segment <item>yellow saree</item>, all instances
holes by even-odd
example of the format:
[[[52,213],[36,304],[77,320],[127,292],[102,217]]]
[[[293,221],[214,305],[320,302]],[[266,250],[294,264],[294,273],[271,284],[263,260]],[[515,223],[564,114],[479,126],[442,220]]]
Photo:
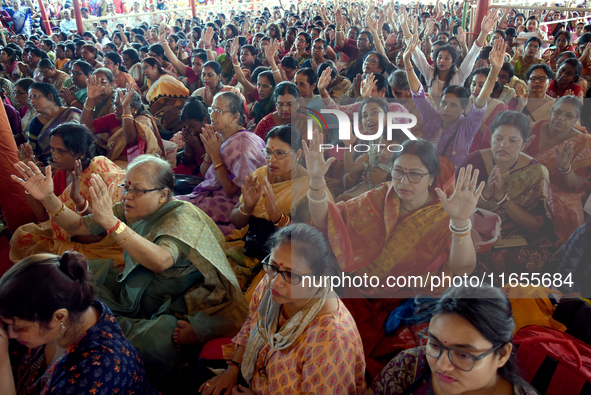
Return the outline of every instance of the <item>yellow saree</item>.
[[[124,265],[124,259],[122,249],[107,236],[97,243],[83,244],[72,240],[72,235],[61,228],[51,219],[40,224],[30,223],[19,227],[11,239],[10,259],[15,262],[34,254],[50,252],[59,255],[68,250],[78,251],[89,259],[112,258],[116,265]],[[107,158],[99,156],[93,159],[81,175],[80,186],[80,193],[92,206],[92,201],[89,193],[91,174],[99,174],[108,186],[110,183],[121,184],[125,177],[125,172]],[[75,205],[70,196],[71,183],[59,197],[66,207],[75,210]],[[113,204],[122,201],[122,190],[116,187],[113,199]]]
[[[146,142],[145,149],[145,154],[152,154],[158,156],[163,156],[164,152],[156,136],[158,129],[156,123],[151,117],[143,115],[138,115],[134,121],[138,136],[138,143],[141,139]],[[128,144],[123,135],[123,128],[121,124],[109,137],[107,143],[107,157],[124,170],[128,162],[126,151]]]

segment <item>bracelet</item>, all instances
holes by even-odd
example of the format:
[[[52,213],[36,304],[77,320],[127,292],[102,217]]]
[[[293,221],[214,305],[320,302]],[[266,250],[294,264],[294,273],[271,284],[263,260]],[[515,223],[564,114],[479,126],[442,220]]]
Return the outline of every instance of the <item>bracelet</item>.
[[[223,164],[225,163],[221,162],[220,163],[214,166],[214,170],[216,170],[225,165]]]
[[[242,208],[242,203],[238,208],[240,213],[246,216],[250,216],[252,214],[252,210],[250,213],[247,213],[245,209]]]
[[[62,201],[62,206],[60,210],[56,213],[51,213],[48,211],[47,210],[48,215],[52,217],[56,217],[64,213],[64,212],[66,208],[65,204]]]
[[[327,185],[326,184],[325,182],[324,185],[322,187],[317,189],[312,187],[313,186],[309,185],[309,189],[315,191],[320,191],[325,189],[323,188]]]
[[[453,224],[452,220],[450,218],[449,224],[449,228],[452,233],[462,233],[469,232],[472,226],[471,220],[469,220],[469,224],[464,227],[460,228],[454,225]]]
[[[497,203],[502,206],[506,206],[506,204],[508,204],[511,200],[510,196],[508,194],[506,200],[500,203]]]
[[[85,109],[91,112],[95,111],[94,110],[94,108],[90,108],[85,102],[84,107]]]
[[[30,194],[25,188],[25,194],[30,195]]]
[[[132,233],[128,236],[122,240],[117,242],[118,245],[120,245],[124,242],[128,240],[128,239],[132,237],[136,234],[133,230]]]
[[[491,78],[487,76],[487,79],[495,82],[498,82],[498,78],[495,78],[494,80]]]
[[[282,227],[286,226],[290,221],[290,218],[286,215],[282,213],[280,218],[275,224],[274,222],[274,226],[278,227]]]
[[[348,178],[352,181],[354,182],[358,180],[356,179],[360,178],[358,177],[354,179],[351,177],[351,173],[347,173],[347,178]]]
[[[572,164],[569,164],[569,166],[568,170],[565,171],[560,168],[562,167],[558,166],[558,168],[559,172],[563,175],[568,175],[571,171],[572,173]]]
[[[506,192],[502,199],[498,201],[497,202],[498,205],[502,205],[506,200],[510,199],[508,193]]]
[[[118,220],[114,227],[110,228],[112,229],[107,230],[107,235],[109,235],[118,229],[121,224],[121,220]]]
[[[83,213],[88,210],[89,204],[88,200],[85,199],[85,201],[84,208],[82,210],[78,210],[76,205],[75,208],[76,212],[81,214],[82,213]]]
[[[307,195],[307,197],[310,203],[318,204],[322,204],[327,201],[328,197],[328,195],[325,190],[325,192],[324,197],[320,200],[316,200],[310,197],[310,190],[308,190]]]
[[[232,365],[238,367],[239,369],[241,368],[241,364],[240,363],[230,359],[227,359],[226,361],[228,365]]]
[[[410,35],[404,36],[405,39],[408,39],[412,37],[412,34],[408,34]]]
[[[113,236],[117,236],[121,234],[127,229],[127,225],[123,222],[121,222],[117,229],[112,232],[111,235]]]
[[[414,71],[414,68],[412,67],[406,69],[407,72]]]
[[[206,49],[210,49],[211,47],[211,45],[205,45],[204,43],[204,48]]]
[[[240,64],[234,64],[233,62],[233,66],[236,67],[240,67]]]
[[[205,160],[204,158],[203,163],[204,163],[208,165],[210,165],[214,162],[209,162],[205,161]]]

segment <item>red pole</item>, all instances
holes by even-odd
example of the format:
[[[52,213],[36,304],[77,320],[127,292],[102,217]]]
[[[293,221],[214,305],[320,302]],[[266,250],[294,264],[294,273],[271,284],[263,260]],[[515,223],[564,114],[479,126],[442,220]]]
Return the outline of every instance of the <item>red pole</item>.
[[[196,7],[196,0],[190,0],[191,7],[192,11],[192,16],[195,17],[197,16]]]
[[[476,12],[476,17],[474,23],[474,32],[477,36],[480,32],[481,30],[481,25],[482,21],[484,18],[490,11],[491,0],[478,0],[478,4]]]
[[[38,0],[39,6],[41,12],[43,23],[45,27],[46,33],[49,37],[51,34],[51,28],[47,14],[44,6],[42,0]]]
[[[84,31],[81,13],[81,9],[80,5],[79,0],[73,0],[74,11],[77,29],[80,35],[84,33]]]

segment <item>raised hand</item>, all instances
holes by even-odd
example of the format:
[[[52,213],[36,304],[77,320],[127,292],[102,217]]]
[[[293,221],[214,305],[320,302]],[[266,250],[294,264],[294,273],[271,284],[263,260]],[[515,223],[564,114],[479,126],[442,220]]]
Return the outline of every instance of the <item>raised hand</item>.
[[[202,40],[205,46],[210,46],[211,44],[214,33],[214,31],[213,27],[209,26],[203,34],[202,36]]]
[[[71,179],[72,179],[70,192],[69,195],[72,200],[75,204],[77,206],[83,203],[85,199],[81,196],[79,188],[80,188],[80,182],[82,171],[82,165],[80,159],[77,159],[75,162],[74,171],[71,172]]]
[[[168,43],[167,42],[168,34],[168,30],[167,26],[163,23],[161,23],[159,27],[159,38],[162,44]]]
[[[375,76],[374,74],[370,74],[366,76],[366,77],[361,83],[361,97],[366,98],[370,98],[372,92],[376,85],[376,81]]]
[[[255,175],[250,174],[246,177],[244,185],[241,188],[242,195],[244,202],[245,206],[247,212],[252,212],[254,209],[260,198],[262,188],[262,184]]]
[[[461,46],[465,46],[467,42],[467,39],[465,30],[460,26],[459,28],[458,26],[458,36],[457,34],[458,41]]]
[[[126,89],[125,93],[122,98],[122,106],[124,110],[124,113],[131,114],[131,102],[135,92],[134,86],[132,84],[128,83],[126,87]]]
[[[100,94],[101,86],[99,81],[98,80],[97,76],[93,75],[92,75],[87,78],[87,97],[93,100],[95,100],[99,98]]]
[[[499,39],[494,42],[493,49],[489,55],[489,59],[490,65],[498,70],[502,68],[504,62],[505,54],[505,43],[503,39]]]
[[[412,54],[417,48],[420,43],[420,40],[418,34],[413,34],[413,35],[410,39],[404,52],[403,57],[404,61],[410,61]]]
[[[332,71],[332,67],[327,67],[322,73],[318,81],[317,86],[318,89],[321,94],[326,91],[332,80],[331,75]]]
[[[304,140],[302,140],[303,150],[305,156],[306,166],[310,178],[323,179],[335,158],[332,157],[325,161],[324,154],[320,149],[320,145],[324,140],[324,136],[318,129],[314,129],[313,133],[313,137],[309,144]]]
[[[206,151],[212,158],[220,158],[220,153],[222,141],[222,137],[217,133],[215,131],[212,125],[208,124],[203,126],[203,131],[200,137]]]
[[[571,165],[574,154],[574,142],[564,142],[560,148],[554,147],[555,154],[557,165],[558,163],[559,170],[567,171]]]
[[[441,202],[443,207],[453,222],[460,223],[467,221],[472,216],[485,185],[484,181],[477,185],[479,170],[477,169],[472,172],[472,165],[468,165],[467,168],[461,168],[458,175],[455,189],[449,200],[441,188],[436,188],[435,190]]]
[[[114,216],[112,208],[113,202],[113,197],[116,186],[113,182],[107,186],[103,179],[98,174],[92,174],[91,176],[89,192],[92,203],[93,215],[97,222],[106,229],[111,229],[117,220]]]
[[[230,53],[231,59],[234,64],[239,62],[238,56],[239,48],[239,42],[238,38],[234,39],[233,39],[230,45]]]
[[[265,200],[265,209],[267,214],[272,221],[275,222],[280,221],[282,213],[278,210],[276,202],[276,197],[269,180],[265,177],[262,181],[262,193]]]
[[[481,28],[484,32],[489,33],[493,30],[498,19],[498,12],[495,8],[489,12],[489,13],[483,20],[481,24]]]
[[[34,162],[34,155],[32,147],[29,143],[24,143],[26,144],[21,144],[18,151],[19,160],[20,160],[25,163]]]
[[[20,176],[11,175],[11,179],[23,186],[28,193],[34,198],[39,201],[41,201],[53,195],[54,189],[51,170],[51,166],[46,166],[46,175],[44,176],[37,166],[31,161],[25,164],[22,160],[13,165]]]
[[[519,103],[521,106],[526,107],[528,103],[528,98],[529,94],[526,92],[526,88],[522,85],[520,84],[516,84],[516,89],[515,87],[517,98],[518,96]]]

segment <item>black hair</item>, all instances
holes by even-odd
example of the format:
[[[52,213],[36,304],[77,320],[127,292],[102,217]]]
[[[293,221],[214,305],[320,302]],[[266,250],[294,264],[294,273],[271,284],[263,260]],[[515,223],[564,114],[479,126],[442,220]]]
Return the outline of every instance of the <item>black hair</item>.
[[[208,123],[210,119],[207,107],[196,97],[194,96],[189,98],[183,106],[180,114],[180,118],[182,122],[191,119],[196,120],[201,122],[205,119]]]
[[[516,128],[520,133],[523,139],[524,143],[528,140],[531,131],[530,124],[528,117],[520,112],[513,111],[507,110],[499,113],[495,118],[490,126],[491,136],[501,126],[512,126]]]
[[[28,92],[30,88],[35,82],[36,81],[31,78],[21,78],[14,83],[14,88],[19,87],[23,89],[24,91]]]
[[[34,55],[41,58],[42,59],[48,59],[47,53],[36,47],[30,49],[29,52]]]
[[[272,129],[268,131],[265,137],[265,143],[271,138],[277,138],[283,142],[289,144],[293,151],[297,152],[297,151],[302,149],[302,141],[301,134],[299,130],[296,126],[290,123],[288,124],[273,127]]]
[[[48,38],[47,39],[43,39],[41,42],[47,46],[52,50],[53,50],[55,46],[55,42],[52,40]]]
[[[375,86],[378,91],[380,91],[384,89],[386,89],[385,97],[388,98],[394,98],[393,94],[392,93],[390,85],[388,84],[388,80],[386,76],[382,74],[375,73],[373,74],[375,81]]]
[[[84,124],[80,124],[76,122],[68,122],[58,126],[49,133],[50,138],[55,136],[60,137],[63,141],[65,148],[74,156],[80,155],[83,159],[81,161],[83,169],[86,169],[95,155],[95,139],[93,134]]]
[[[247,116],[245,112],[245,107],[243,99],[237,94],[233,92],[222,92],[215,95],[214,99],[218,97],[221,97],[225,99],[229,110],[234,114],[240,115],[237,122],[240,126],[246,124]]]
[[[575,71],[575,76],[572,82],[576,83],[579,79],[583,72],[583,67],[581,62],[576,58],[567,58],[557,65],[557,74],[563,64],[569,64],[574,67]]]
[[[317,72],[310,68],[303,68],[299,70],[298,70],[296,74],[296,75],[301,74],[305,75],[307,79],[307,81],[310,85],[317,84],[319,78]],[[316,93],[316,88],[314,90]]]
[[[256,56],[258,53],[258,52],[255,46],[253,45],[248,44],[241,47],[240,50],[244,50],[245,49],[249,51],[252,56]]]
[[[335,78],[338,74],[338,72],[331,62],[325,62],[318,66],[317,73],[318,77],[320,77],[324,71],[325,69],[330,68],[332,69],[331,74],[331,78]]]
[[[493,348],[498,348],[494,353],[498,355],[498,349],[508,343],[512,343],[515,326],[510,301],[502,290],[490,286],[474,287],[449,287],[435,303],[431,312],[433,317],[443,314],[457,315],[468,322],[485,338],[493,344]],[[520,376],[520,372],[514,353],[503,366],[498,369],[499,376],[512,384],[525,389],[529,392],[532,387]]]
[[[308,51],[310,50],[312,40],[310,34],[309,34],[306,32],[301,32],[295,37],[302,36],[305,38],[306,46],[305,50]]]
[[[299,91],[297,87],[294,83],[287,81],[283,81],[278,84],[275,86],[273,97],[274,95],[274,100],[277,101],[278,97],[284,95],[288,94],[293,95],[295,99],[299,99]]]
[[[505,33],[505,37],[513,37],[513,38],[517,37],[517,32],[515,28],[511,27],[510,27],[506,29],[504,33]]]
[[[152,57],[148,57],[144,59],[143,58],[142,62],[147,64],[152,67],[157,67],[157,69],[160,75],[162,75],[166,74],[165,70],[162,67],[161,63],[156,58]]]
[[[456,95],[456,97],[460,99],[461,106],[464,108],[468,105],[470,97],[470,93],[468,89],[467,89],[462,86],[456,85],[450,85],[444,89],[442,93],[442,97],[446,94],[452,94]]]
[[[77,325],[82,314],[90,307],[94,300],[94,290],[91,276],[86,258],[78,252],[68,251],[60,256],[52,254],[36,254],[23,259],[10,268],[0,279],[0,318],[7,319],[17,318],[28,321],[39,323],[41,327],[47,329],[53,318],[53,314],[60,309],[66,309],[73,324]]]
[[[524,48],[526,47],[533,41],[537,42],[540,48],[541,48],[542,44],[542,41],[537,37],[530,37],[526,42]]]
[[[149,44],[143,35],[139,34],[137,34],[134,36],[134,40],[139,39],[137,40],[141,41],[141,45],[147,45]],[[153,44],[156,45],[161,45],[159,44]]]
[[[368,98],[363,101],[361,106],[359,109],[359,114],[362,114],[364,108],[367,104],[374,103],[378,105],[384,113],[384,117],[387,117],[389,110],[387,101],[381,98]],[[395,141],[401,144],[403,142],[409,139],[409,137],[402,130],[398,129],[392,129],[392,137],[391,141]],[[386,133],[382,133],[382,137],[386,137],[387,135]]]
[[[452,58],[452,63],[449,72],[448,72],[444,86],[448,87],[456,72],[456,65],[458,57],[457,50],[451,45],[443,45],[436,50],[434,54],[434,58],[432,59],[434,63],[434,74],[433,79],[431,82],[431,87],[436,80],[439,74],[439,70],[438,66],[437,59],[439,55],[442,51],[447,51]]]
[[[490,68],[486,67],[482,67],[482,68],[475,69],[471,74],[472,80],[477,75],[483,75],[487,78],[490,72]],[[494,85],[493,91],[501,88],[499,81],[496,81]]]
[[[19,60],[19,58],[16,51],[13,49],[9,47],[5,47],[1,49],[4,52],[10,57],[10,64],[13,64],[14,62]]]
[[[437,38],[439,35],[443,35],[447,37],[448,38],[448,42],[451,37],[450,33],[446,31],[441,31],[437,34]]]
[[[509,77],[509,81],[514,77],[515,73],[513,65],[509,62],[504,62],[502,67],[501,70],[501,71],[505,71],[508,73]]]
[[[543,63],[542,63],[531,66],[526,73],[525,77],[525,81],[527,82],[534,71],[538,69],[542,69],[544,71],[548,78],[550,80],[554,79],[554,73],[551,68],[547,64]]]
[[[62,101],[59,93],[55,87],[51,84],[42,82],[36,82],[29,87],[29,90],[34,89],[39,91],[44,96],[48,99],[54,102],[58,107],[62,107]],[[51,94],[51,99],[50,97]]]
[[[233,35],[232,38],[235,37],[237,37],[239,34],[238,28],[233,24],[231,23],[227,24],[226,24],[225,28],[229,28],[232,32]]]
[[[139,54],[138,51],[132,48],[131,48],[122,52],[122,55],[126,55],[132,60],[133,64],[135,64],[141,62],[141,59]]]
[[[124,65],[121,57],[118,53],[114,52],[108,52],[104,54],[104,58],[108,58],[110,60],[116,65],[118,65],[118,69],[123,72],[126,72],[126,69]]]
[[[314,227],[303,223],[295,223],[281,229],[272,235],[268,242],[268,246],[269,250],[273,250],[283,245],[290,245],[292,254],[305,261],[314,275],[319,276],[341,276],[341,270],[335,255],[325,235]],[[336,294],[342,294],[343,288],[335,289]]]
[[[591,33],[583,33],[585,34],[581,35],[577,43],[578,46],[580,46],[583,44],[591,42]]]
[[[53,63],[50,59],[46,58],[39,60],[37,67],[39,69],[48,69],[52,68],[55,69],[55,67]]]
[[[149,46],[149,51],[154,53],[158,56],[163,58],[162,59],[168,62],[169,61],[167,57],[165,55],[163,47],[161,44],[151,44],[153,45]]]
[[[491,46],[486,46],[481,49],[481,50],[478,57],[479,60],[488,60],[489,58],[490,52],[492,51],[493,47]]]
[[[299,65],[296,59],[292,56],[286,56],[281,60],[281,64],[285,69],[285,67],[298,70],[297,69],[299,68]]]
[[[552,111],[557,107],[562,104],[565,103],[574,106],[577,112],[577,117],[580,118],[582,114],[583,106],[583,102],[582,104],[581,100],[576,97],[571,95],[566,95],[568,96],[563,96],[557,99],[555,103],[553,104]]]
[[[208,61],[203,65],[203,69],[206,67],[210,67],[218,76],[221,75],[222,71],[222,68],[220,64],[216,61]]]
[[[493,35],[496,34],[500,34],[503,40],[507,39],[506,38],[506,34],[503,30],[497,29],[493,34]]]
[[[400,151],[395,153],[393,159],[394,163],[401,155],[410,154],[418,156],[430,175],[436,180],[441,170],[441,166],[439,160],[439,154],[436,147],[431,142],[422,139],[414,140],[405,140],[401,145],[404,148]]]

